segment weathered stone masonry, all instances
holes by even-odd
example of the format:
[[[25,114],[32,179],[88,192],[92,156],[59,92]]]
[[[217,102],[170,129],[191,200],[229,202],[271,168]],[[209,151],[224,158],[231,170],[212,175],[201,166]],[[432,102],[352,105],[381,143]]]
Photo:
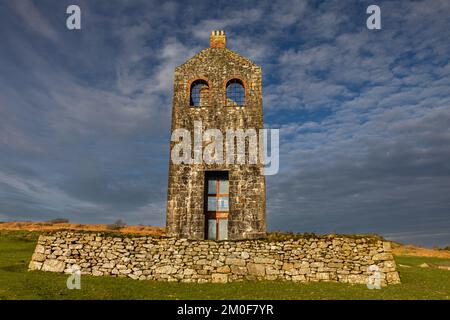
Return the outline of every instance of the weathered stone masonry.
[[[263,128],[262,88],[261,67],[244,57],[226,48],[226,39],[224,32],[216,32],[211,35],[209,48],[204,49],[175,69],[171,130],[182,128],[194,133],[194,122],[201,121],[204,129],[219,129],[224,134],[228,128],[239,129],[252,129],[259,130]],[[265,178],[261,170],[263,164],[175,164],[170,160],[169,169],[166,228],[169,236],[201,240],[206,238],[205,197],[205,174],[210,171],[222,171],[228,173],[229,187],[229,210],[227,232],[227,240],[263,238],[266,234],[266,211]],[[241,106],[227,106],[226,84],[231,79],[237,79],[242,82],[245,88],[245,104]],[[200,79],[208,83],[208,97],[205,105],[195,107],[190,105],[190,92],[193,82]],[[175,142],[171,142],[171,151]]]
[[[79,268],[82,274],[98,276],[111,276],[128,277],[141,280],[176,281],[187,282],[226,282],[242,280],[263,280],[312,281],[333,281],[365,284],[370,274],[367,267],[376,264],[381,272],[382,285],[399,283],[400,280],[391,251],[390,243],[373,238],[348,238],[333,236],[276,242],[263,240],[223,241],[194,240],[167,238],[139,237],[133,238],[118,238],[100,234],[65,232],[58,232],[51,235],[41,235],[29,266],[29,270],[37,270],[57,272],[71,272]]]

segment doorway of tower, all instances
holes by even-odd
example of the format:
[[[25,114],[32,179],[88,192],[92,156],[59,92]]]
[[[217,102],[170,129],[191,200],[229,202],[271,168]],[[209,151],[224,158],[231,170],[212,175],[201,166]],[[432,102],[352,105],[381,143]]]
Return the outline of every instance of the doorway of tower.
[[[228,226],[229,204],[229,188],[228,171],[205,171],[205,205],[206,223],[205,227],[206,239],[213,240],[224,240],[228,239]]]

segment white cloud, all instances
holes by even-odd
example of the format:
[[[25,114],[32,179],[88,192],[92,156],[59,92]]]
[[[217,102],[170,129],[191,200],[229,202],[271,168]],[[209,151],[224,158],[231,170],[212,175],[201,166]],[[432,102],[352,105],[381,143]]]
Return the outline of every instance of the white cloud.
[[[57,42],[59,39],[58,33],[51,24],[41,12],[39,7],[35,6],[33,2],[29,0],[22,0],[18,1],[10,1],[5,4],[14,10],[13,11],[21,18],[21,23],[27,24],[29,29],[34,31],[50,40]]]

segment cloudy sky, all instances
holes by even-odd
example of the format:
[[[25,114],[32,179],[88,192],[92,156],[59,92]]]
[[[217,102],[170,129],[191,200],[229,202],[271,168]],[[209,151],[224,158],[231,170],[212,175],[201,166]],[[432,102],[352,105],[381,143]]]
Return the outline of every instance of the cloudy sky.
[[[45,220],[60,217],[83,223],[110,223],[120,217],[130,224],[164,225],[173,73],[174,68],[208,45],[210,30],[225,29],[229,48],[246,56],[262,66],[265,121],[267,126],[280,128],[280,173],[267,178],[267,212],[269,229],[300,232],[379,233],[390,239],[429,246],[450,244],[450,6],[449,0],[405,1],[213,1],[96,1],[0,0],[0,220]],[[66,27],[66,7],[78,3],[82,12],[82,30],[70,32]],[[382,30],[368,30],[366,9],[371,3],[381,6]]]

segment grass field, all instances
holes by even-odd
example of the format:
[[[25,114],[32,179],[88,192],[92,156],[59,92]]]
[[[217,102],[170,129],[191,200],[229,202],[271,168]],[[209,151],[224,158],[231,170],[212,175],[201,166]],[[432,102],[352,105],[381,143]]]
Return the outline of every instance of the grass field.
[[[406,267],[399,267],[402,284],[389,286],[380,290],[370,290],[364,285],[352,285],[336,283],[301,283],[279,282],[239,282],[224,284],[198,284],[170,283],[151,281],[140,281],[124,278],[81,276],[81,290],[67,290],[66,285],[67,275],[42,272],[28,272],[27,267],[38,236],[38,232],[16,231],[0,231],[0,299],[446,299],[450,299],[450,271],[433,268],[422,268],[418,267],[421,263],[444,265],[450,265],[450,259],[400,256],[396,257],[397,263]]]

